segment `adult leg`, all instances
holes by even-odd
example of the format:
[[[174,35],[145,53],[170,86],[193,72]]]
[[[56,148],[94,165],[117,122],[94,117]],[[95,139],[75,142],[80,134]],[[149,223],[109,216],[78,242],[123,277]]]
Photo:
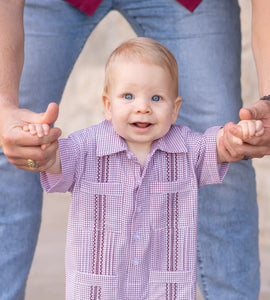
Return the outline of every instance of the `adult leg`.
[[[198,279],[201,291],[206,299],[218,299],[222,300],[245,299],[254,300],[258,298],[260,283],[258,243],[258,209],[256,199],[256,187],[254,170],[250,162],[232,163],[228,173],[222,185],[208,186],[201,189],[199,193],[198,260]],[[181,67],[185,62],[185,57],[180,62],[180,87],[186,100],[179,118],[181,123],[183,113],[186,123],[197,130],[205,130],[206,127],[231,121],[238,122],[238,109],[242,106],[240,82],[241,42],[239,10],[237,1],[212,1],[204,0],[192,16],[195,33],[186,47],[186,62],[190,62],[185,67],[188,75],[181,74]]]
[[[92,18],[88,16],[64,1],[52,0],[43,1],[33,0],[26,1],[24,20],[25,24],[25,61],[20,90],[20,106],[39,112],[44,111],[50,101],[59,102],[68,77],[77,58],[87,38],[100,19],[107,13],[109,1],[105,1]],[[42,191],[39,180],[39,174],[22,171],[9,164],[1,149],[0,156],[0,300],[20,300],[24,298],[25,284],[31,264],[37,240],[40,225],[42,201]]]
[[[241,40],[240,29],[239,8],[236,0],[204,0],[192,14],[174,0],[142,1],[130,1],[126,0],[119,9],[139,35],[153,37],[171,49],[177,59],[179,66],[179,80],[180,94],[183,98],[183,102],[180,112],[178,122],[189,126],[194,130],[203,131],[208,127],[215,125],[222,125],[229,121],[238,122],[238,112],[241,106],[240,69]],[[259,288],[258,225],[258,213],[256,199],[256,188],[254,171],[250,162],[231,163],[230,169],[223,184],[205,187],[200,190],[199,197],[198,275],[200,287],[205,299],[257,299]]]

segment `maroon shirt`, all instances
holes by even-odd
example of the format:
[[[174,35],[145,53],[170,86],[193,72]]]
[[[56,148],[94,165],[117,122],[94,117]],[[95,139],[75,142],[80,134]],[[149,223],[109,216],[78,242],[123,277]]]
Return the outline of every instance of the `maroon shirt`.
[[[78,8],[84,12],[91,16],[95,11],[99,5],[102,1],[103,0],[64,0],[66,1]],[[194,10],[199,4],[202,0],[176,0],[192,12],[194,11]]]

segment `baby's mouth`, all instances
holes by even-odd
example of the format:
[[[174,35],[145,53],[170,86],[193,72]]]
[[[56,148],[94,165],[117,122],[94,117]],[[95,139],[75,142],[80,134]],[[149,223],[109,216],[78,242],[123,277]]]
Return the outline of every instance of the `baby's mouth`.
[[[151,123],[143,122],[136,122],[131,124],[134,126],[140,128],[146,128],[152,125]]]

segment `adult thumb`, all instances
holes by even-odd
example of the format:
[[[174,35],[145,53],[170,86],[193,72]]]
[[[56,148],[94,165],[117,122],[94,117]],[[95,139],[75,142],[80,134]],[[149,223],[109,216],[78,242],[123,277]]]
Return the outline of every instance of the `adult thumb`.
[[[38,123],[52,125],[57,120],[59,112],[59,105],[53,102],[49,104],[46,111],[45,112],[40,114],[40,122]]]
[[[269,118],[270,112],[270,102],[268,101],[267,101],[260,100],[256,102],[249,108],[242,108],[239,113],[240,118],[243,120],[248,120],[252,119],[261,120],[265,118]]]
[[[239,116],[241,120],[248,120],[255,119],[255,114],[256,114],[253,110],[252,108],[241,108],[239,112]]]

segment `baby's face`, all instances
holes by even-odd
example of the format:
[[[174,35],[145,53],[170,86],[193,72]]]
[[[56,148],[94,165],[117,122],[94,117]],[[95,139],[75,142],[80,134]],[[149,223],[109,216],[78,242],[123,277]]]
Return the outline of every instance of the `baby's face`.
[[[165,135],[176,120],[182,99],[175,94],[175,88],[169,71],[157,65],[134,61],[122,60],[118,61],[111,69],[110,80],[110,85],[108,93],[103,95],[103,100],[106,119],[111,121],[117,133],[124,138],[129,147],[133,144],[139,144],[150,148],[153,141]]]

